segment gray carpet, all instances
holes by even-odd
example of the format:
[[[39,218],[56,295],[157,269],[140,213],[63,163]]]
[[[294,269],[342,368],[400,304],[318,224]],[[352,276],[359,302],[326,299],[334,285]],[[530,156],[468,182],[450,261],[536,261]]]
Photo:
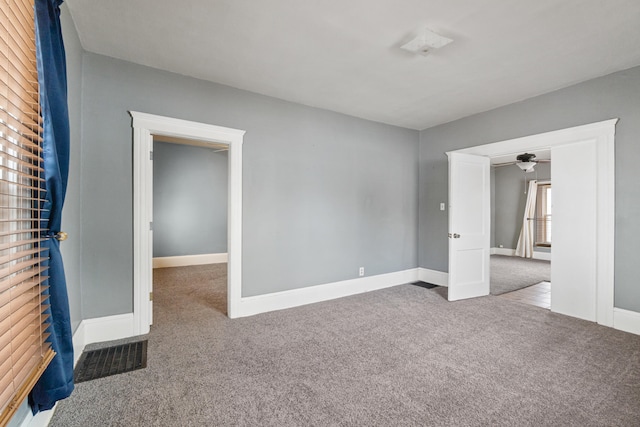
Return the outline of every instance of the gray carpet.
[[[61,403],[53,418],[51,426],[415,426],[421,425],[588,426],[636,426],[640,424],[640,337],[493,296],[451,303],[446,301],[446,288],[428,289],[406,285],[302,307],[233,320],[224,317],[224,265],[157,270],[154,293],[156,321],[149,336],[148,368],[79,384],[71,397]]]
[[[550,261],[531,259],[527,259],[513,256],[491,255],[490,260],[490,293],[493,295],[498,295],[527,287],[545,281],[551,281],[551,272]]]

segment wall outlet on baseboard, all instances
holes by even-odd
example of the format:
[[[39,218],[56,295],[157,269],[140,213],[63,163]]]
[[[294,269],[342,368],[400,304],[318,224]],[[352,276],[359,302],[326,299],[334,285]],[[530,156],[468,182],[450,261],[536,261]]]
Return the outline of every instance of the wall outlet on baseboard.
[[[365,272],[364,274],[364,267],[360,267],[359,270],[359,276],[364,276]]]

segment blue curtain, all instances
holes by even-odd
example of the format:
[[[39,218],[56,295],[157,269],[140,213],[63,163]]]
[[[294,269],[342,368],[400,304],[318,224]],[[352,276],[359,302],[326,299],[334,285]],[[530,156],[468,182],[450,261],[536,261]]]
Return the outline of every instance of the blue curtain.
[[[57,401],[68,397],[73,390],[73,347],[68,298],[63,264],[60,251],[60,242],[53,237],[60,231],[62,209],[66,192],[69,163],[69,129],[67,99],[66,62],[59,17],[60,13],[59,7],[63,0],[35,0],[38,74],[41,94],[40,99],[44,132],[43,152],[45,185],[47,193],[42,219],[41,228],[49,230],[45,245],[49,250],[49,265],[48,276],[50,312],[50,341],[56,355],[30,394],[29,401],[34,414],[39,411],[51,409]]]

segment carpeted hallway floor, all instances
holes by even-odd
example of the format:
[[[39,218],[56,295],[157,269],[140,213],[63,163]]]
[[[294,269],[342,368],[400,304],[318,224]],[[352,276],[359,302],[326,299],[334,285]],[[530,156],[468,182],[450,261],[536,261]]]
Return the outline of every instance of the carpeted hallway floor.
[[[72,396],[57,407],[51,426],[396,426],[401,425],[636,426],[640,424],[640,337],[493,296],[449,303],[444,288],[429,289],[408,285],[231,321],[224,316],[224,265],[155,270],[155,323],[149,336],[148,368],[79,384]]]

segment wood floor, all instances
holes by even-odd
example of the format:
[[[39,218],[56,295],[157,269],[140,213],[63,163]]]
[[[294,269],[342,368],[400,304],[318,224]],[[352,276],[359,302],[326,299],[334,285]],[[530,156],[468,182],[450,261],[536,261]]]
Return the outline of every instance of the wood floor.
[[[500,295],[498,297],[509,299],[515,301],[548,309],[550,309],[551,287],[551,283],[546,281],[535,285],[511,292]]]

